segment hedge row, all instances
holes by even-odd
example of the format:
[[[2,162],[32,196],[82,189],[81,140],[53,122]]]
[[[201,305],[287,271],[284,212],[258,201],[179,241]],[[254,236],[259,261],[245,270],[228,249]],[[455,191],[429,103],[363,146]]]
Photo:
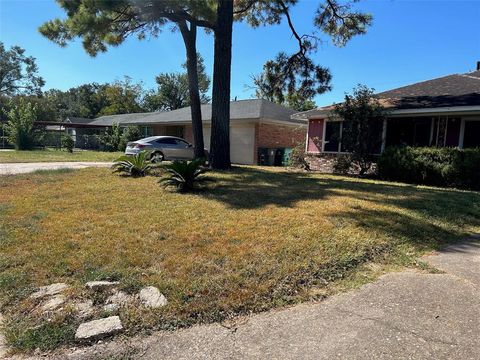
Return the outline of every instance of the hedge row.
[[[381,178],[388,180],[419,184],[454,187],[467,189],[480,190],[480,148],[462,150],[454,148],[424,148],[402,147],[389,147],[381,156],[378,161],[378,171]]]

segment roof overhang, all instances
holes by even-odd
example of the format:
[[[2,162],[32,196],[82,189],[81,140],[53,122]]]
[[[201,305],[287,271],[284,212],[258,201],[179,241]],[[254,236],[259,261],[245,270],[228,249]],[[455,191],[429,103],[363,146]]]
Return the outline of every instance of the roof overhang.
[[[453,115],[451,114],[460,115],[465,115],[480,114],[480,105],[475,105],[473,106],[467,106],[445,107],[428,108],[410,109],[401,109],[393,110],[389,113],[389,117],[399,117],[407,115],[423,116],[440,115]]]
[[[463,106],[447,107],[425,108],[403,109],[398,109],[388,110],[388,117],[420,116],[445,115],[475,115],[480,114],[480,105],[475,105],[473,106]],[[324,119],[332,117],[331,111],[319,111],[314,114],[308,117],[308,120]]]

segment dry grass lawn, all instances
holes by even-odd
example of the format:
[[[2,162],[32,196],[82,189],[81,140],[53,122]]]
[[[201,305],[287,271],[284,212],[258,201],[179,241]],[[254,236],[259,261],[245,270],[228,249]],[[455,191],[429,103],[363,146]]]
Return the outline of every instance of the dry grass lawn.
[[[51,348],[72,342],[77,322],[70,313],[47,320],[34,315],[33,304],[26,299],[36,286],[65,281],[74,286],[74,296],[82,297],[84,281],[109,279],[120,281],[126,291],[134,292],[144,285],[156,285],[168,298],[170,304],[158,311],[147,311],[137,307],[121,308],[119,314],[130,334],[146,329],[172,329],[197,323],[219,321],[234,315],[260,311],[323,296],[339,289],[369,281],[382,271],[402,266],[417,266],[416,256],[480,230],[480,193],[413,186],[316,174],[294,173],[282,169],[243,167],[230,172],[213,174],[218,180],[214,188],[193,194],[178,194],[160,188],[153,177],[134,179],[112,175],[108,169],[90,169],[4,177],[0,177],[0,295],[2,312],[7,315],[7,338],[13,346],[26,350]]]
[[[92,151],[76,150],[72,153],[62,150],[47,149],[43,150],[21,151],[0,151],[0,163],[20,163],[43,162],[69,162],[73,161],[75,162],[80,161],[103,162],[112,162],[124,153],[119,152],[110,152]]]

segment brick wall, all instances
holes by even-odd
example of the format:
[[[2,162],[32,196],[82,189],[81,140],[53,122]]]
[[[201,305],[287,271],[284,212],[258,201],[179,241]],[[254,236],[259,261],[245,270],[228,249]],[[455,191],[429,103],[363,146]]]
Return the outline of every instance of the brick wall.
[[[255,139],[256,147],[277,148],[287,147],[292,148],[299,144],[305,142],[306,134],[306,127],[296,126],[284,126],[275,124],[257,123],[255,127]]]
[[[338,157],[342,157],[346,156],[345,154],[325,153],[320,153],[318,154],[313,154],[307,155],[306,160],[310,167],[312,171],[317,171],[323,173],[334,173],[334,166]],[[359,173],[359,169],[357,165],[352,165],[347,173],[354,175]],[[373,163],[371,168],[368,172],[368,174],[376,174],[377,171],[377,167],[376,163]]]
[[[338,155],[336,154],[317,154],[311,155],[306,157],[306,160],[310,166],[311,170],[318,171],[322,173],[333,173],[333,169],[336,159]]]

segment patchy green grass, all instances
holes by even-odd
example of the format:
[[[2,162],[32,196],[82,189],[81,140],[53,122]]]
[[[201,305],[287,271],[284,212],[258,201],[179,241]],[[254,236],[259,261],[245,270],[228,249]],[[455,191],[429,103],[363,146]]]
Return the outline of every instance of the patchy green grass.
[[[75,150],[72,154],[66,151],[51,149],[47,149],[43,150],[21,151],[0,151],[0,163],[18,163],[41,162],[56,162],[79,161],[102,162],[112,162],[124,153],[119,152],[110,152]]]
[[[218,180],[212,189],[192,194],[179,194],[162,189],[155,178],[124,178],[112,175],[108,169],[86,169],[68,173],[47,173],[0,177],[0,188],[2,252],[0,256],[0,306],[6,318],[7,338],[12,345],[25,350],[40,346],[51,348],[71,342],[76,321],[67,316],[48,325],[42,316],[32,316],[36,305],[27,299],[33,287],[58,282],[66,282],[75,287],[71,296],[82,296],[84,281],[107,279],[120,281],[125,291],[134,292],[144,285],[157,286],[170,301],[166,307],[154,311],[132,306],[121,309],[119,314],[129,334],[148,329],[173,329],[194,324],[220,321],[235,315],[261,311],[302,301],[322,298],[337,291],[351,288],[372,280],[385,271],[411,266],[424,271],[432,271],[426,265],[415,261],[418,256],[480,230],[480,193],[424,187],[325,175],[288,172],[284,169],[241,167],[229,172],[211,174]]]

